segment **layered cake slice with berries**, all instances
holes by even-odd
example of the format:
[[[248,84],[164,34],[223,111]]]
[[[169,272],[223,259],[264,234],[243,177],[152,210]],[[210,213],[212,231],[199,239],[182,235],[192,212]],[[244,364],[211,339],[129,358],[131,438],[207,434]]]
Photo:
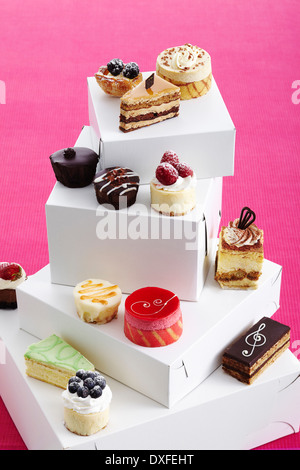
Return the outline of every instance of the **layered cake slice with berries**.
[[[78,370],[75,375],[70,378],[66,390],[62,393],[62,397],[64,406],[64,423],[67,429],[72,432],[79,435],[86,436],[94,434],[102,429],[108,424],[110,405],[112,398],[112,392],[104,377],[98,371],[90,371]]]
[[[0,265],[0,309],[16,309],[18,305],[17,304],[17,300],[16,289],[20,284],[26,280],[26,274],[24,270],[20,265],[16,263],[2,262]]]
[[[120,120],[119,127],[124,132],[128,132],[166,120],[173,117],[178,116],[180,104],[180,88],[170,83],[153,73],[149,77],[134,88],[126,93],[121,97],[120,110]]]
[[[174,216],[181,216],[186,214],[193,210],[196,205],[196,187],[197,181],[195,173],[190,166],[185,163],[180,161],[176,153],[172,151],[166,151],[163,156],[160,163],[156,169],[155,176],[150,183],[151,201],[151,207],[155,210],[165,215]]]
[[[183,323],[180,302],[176,294],[166,289],[155,287],[145,287],[135,291],[126,298],[125,303],[124,332],[126,337],[132,342],[140,346],[149,347],[160,347],[169,345],[175,342],[181,337],[183,329]]]
[[[26,370],[27,375],[36,379],[56,386],[62,388],[66,387],[69,379],[80,369],[87,370],[94,370],[94,365],[78,351],[55,334],[29,346],[24,354]]]
[[[251,209],[244,207],[239,218],[229,222],[227,227],[223,226],[220,230],[218,251],[216,257],[216,264],[215,279],[223,289],[256,289],[258,286],[258,281],[261,275],[264,257],[263,242],[263,231],[257,227],[254,223],[256,217],[254,213]]]

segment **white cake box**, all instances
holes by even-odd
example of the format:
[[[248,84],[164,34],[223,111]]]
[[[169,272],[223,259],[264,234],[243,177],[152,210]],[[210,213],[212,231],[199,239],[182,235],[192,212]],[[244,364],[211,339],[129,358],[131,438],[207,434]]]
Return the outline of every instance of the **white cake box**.
[[[149,285],[156,285],[170,290],[176,293],[180,299],[194,301],[198,299],[204,284],[210,262],[215,257],[216,249],[214,241],[218,235],[221,214],[222,194],[222,177],[197,181],[197,207],[186,216],[174,217],[163,216],[151,208],[149,185],[140,185],[136,203],[130,207],[116,211],[98,203],[93,185],[83,188],[68,188],[57,182],[46,204],[46,214],[51,280],[55,283],[74,286],[83,280],[91,277],[105,279],[119,285],[123,293],[130,293],[139,288]],[[83,128],[75,146],[90,146],[89,128]]]
[[[234,339],[264,316],[271,316],[278,309],[281,283],[281,267],[265,259],[259,289],[250,291],[224,291],[214,279],[214,265],[210,270],[199,301],[195,302],[182,301],[181,306],[183,321],[183,333],[178,341],[165,347],[149,348],[136,345],[126,338],[124,331],[124,308],[125,294],[118,312],[118,318],[104,325],[87,324],[79,318],[76,311],[73,295],[73,287],[51,283],[49,265],[31,277],[18,288],[18,303],[20,307],[20,327],[38,338],[43,339],[54,333],[78,348],[99,370],[167,407],[171,407],[207,378],[221,363],[223,351]]]
[[[180,102],[179,116],[150,126],[127,133],[123,133],[119,128],[120,99],[105,94],[96,81],[95,77],[88,77],[88,101],[89,123],[93,130],[93,147],[98,150],[100,157],[100,168],[118,165],[128,167],[137,172],[141,179],[141,183],[150,183],[156,168],[165,150],[174,150],[182,160],[190,164],[194,170],[198,178],[207,178],[228,176],[234,174],[235,128],[215,81],[213,79],[211,89],[208,94],[200,98]],[[146,78],[151,72],[146,72],[142,75]]]
[[[119,451],[151,450],[148,454],[131,453],[142,458],[150,459],[152,464],[158,460],[159,450],[168,449],[168,454],[179,451],[182,456],[193,454],[191,463],[195,463],[197,456],[194,452],[182,452],[190,450],[214,450],[225,449],[242,450],[251,449],[287,435],[299,432],[300,412],[299,404],[300,384],[300,366],[295,356],[288,350],[250,386],[242,384],[225,374],[220,367],[203,383],[170,410],[109,377],[106,377],[113,394],[110,410],[110,419],[107,427],[96,434],[84,437],[73,434],[66,429],[63,422],[63,406],[61,396],[62,390],[49,384],[27,377],[25,373],[24,352],[29,345],[36,341],[36,338],[21,330],[12,327],[12,321],[16,316],[16,312],[8,318],[6,312],[0,312],[0,330],[3,338],[2,349],[5,353],[0,364],[0,394],[16,426],[29,450],[100,450],[103,463],[110,458],[122,456]]]

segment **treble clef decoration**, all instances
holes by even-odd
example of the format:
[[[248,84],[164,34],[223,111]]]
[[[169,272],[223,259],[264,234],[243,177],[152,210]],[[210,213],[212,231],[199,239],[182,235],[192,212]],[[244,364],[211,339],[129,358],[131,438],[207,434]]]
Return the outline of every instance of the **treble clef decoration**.
[[[256,347],[258,347],[263,346],[266,342],[266,338],[263,334],[259,333],[266,327],[265,323],[261,323],[257,331],[251,333],[246,337],[245,341],[248,345],[252,347],[252,349],[250,352],[247,350],[242,351],[242,355],[246,357],[250,357],[253,353]],[[251,337],[253,338],[253,342],[250,342]]]

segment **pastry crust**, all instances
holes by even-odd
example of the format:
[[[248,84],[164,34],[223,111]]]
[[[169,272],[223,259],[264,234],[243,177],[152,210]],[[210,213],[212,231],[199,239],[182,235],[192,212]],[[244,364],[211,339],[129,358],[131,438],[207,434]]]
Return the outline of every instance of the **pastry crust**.
[[[96,80],[98,84],[106,94],[117,97],[120,97],[133,88],[141,82],[143,78],[142,73],[141,73],[136,77],[132,79],[127,78],[120,74],[116,76],[111,75],[108,70],[106,66],[101,66],[98,71],[95,75]]]
[[[117,317],[118,310],[122,297],[122,293],[118,285],[114,285],[105,280],[93,279],[89,279],[76,285],[74,289],[74,294],[75,304],[78,316],[85,322],[90,323],[105,324]]]

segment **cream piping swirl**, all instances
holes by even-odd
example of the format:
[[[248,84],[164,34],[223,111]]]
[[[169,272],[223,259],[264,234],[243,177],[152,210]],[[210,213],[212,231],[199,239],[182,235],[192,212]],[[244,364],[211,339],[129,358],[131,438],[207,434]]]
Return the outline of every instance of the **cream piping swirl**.
[[[188,69],[192,67],[196,64],[197,56],[196,58],[196,53],[193,48],[193,46],[187,44],[187,45],[181,47],[174,55],[172,60],[172,64],[174,69],[178,68],[179,69]]]

